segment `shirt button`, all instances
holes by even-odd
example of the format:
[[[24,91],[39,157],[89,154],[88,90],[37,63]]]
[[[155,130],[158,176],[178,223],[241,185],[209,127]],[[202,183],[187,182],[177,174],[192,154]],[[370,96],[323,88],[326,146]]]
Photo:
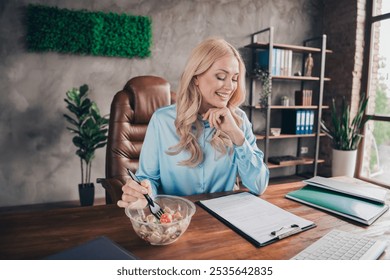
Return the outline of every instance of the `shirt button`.
[[[203,167],[203,164],[199,164],[198,167],[201,168]]]

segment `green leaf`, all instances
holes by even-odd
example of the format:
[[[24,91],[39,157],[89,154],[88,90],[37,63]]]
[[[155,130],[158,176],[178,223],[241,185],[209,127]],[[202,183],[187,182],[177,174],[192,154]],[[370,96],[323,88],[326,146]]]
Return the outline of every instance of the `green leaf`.
[[[80,106],[81,110],[84,112],[89,112],[89,111],[91,108],[92,104],[93,104],[89,98],[85,98],[82,102]]]
[[[82,137],[78,136],[74,136],[72,140],[74,144],[78,147],[84,147],[83,141]]]
[[[77,128],[78,126],[78,122],[71,117],[66,114],[63,114],[64,118],[65,116],[66,121],[67,121],[72,124],[76,126]]]
[[[79,131],[73,128],[67,127],[66,128],[73,133],[79,134]]]
[[[103,142],[99,144],[96,146],[96,149],[101,148],[105,146],[107,142]]]
[[[365,112],[368,102],[368,98],[365,97],[364,93],[362,93],[357,112],[353,119],[351,121],[351,116],[350,107],[347,103],[344,96],[341,105],[341,114],[338,113],[336,105],[335,99],[332,99],[331,114],[331,121],[332,127],[328,129],[322,120],[321,122],[321,127],[324,132],[332,139],[332,144],[334,148],[342,150],[353,150],[357,148],[363,136],[362,131],[364,125],[370,118],[364,119]]]
[[[80,97],[81,98],[85,95],[86,95],[89,88],[88,89],[88,85],[85,84],[79,87]]]
[[[72,88],[72,89],[66,92],[66,97],[67,95],[68,99],[76,103],[79,99],[79,92],[76,88]]]

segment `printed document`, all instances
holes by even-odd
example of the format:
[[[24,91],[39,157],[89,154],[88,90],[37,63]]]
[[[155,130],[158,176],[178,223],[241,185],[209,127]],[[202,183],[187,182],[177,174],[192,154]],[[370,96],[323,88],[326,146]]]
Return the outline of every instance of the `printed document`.
[[[212,199],[199,201],[199,204],[218,218],[229,224],[235,230],[249,238],[258,246],[262,246],[282,238],[279,236],[288,235],[288,232],[294,231],[294,234],[315,226],[313,222],[304,219],[278,207],[252,194],[243,192]]]

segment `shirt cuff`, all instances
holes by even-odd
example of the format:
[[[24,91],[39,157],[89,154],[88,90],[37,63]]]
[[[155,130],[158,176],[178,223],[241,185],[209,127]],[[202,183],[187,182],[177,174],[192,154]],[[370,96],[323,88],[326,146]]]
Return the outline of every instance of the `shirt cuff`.
[[[246,138],[245,137],[244,143],[240,146],[234,145],[234,149],[237,155],[237,156],[240,160],[244,160],[247,158],[252,156],[252,148],[250,144]]]

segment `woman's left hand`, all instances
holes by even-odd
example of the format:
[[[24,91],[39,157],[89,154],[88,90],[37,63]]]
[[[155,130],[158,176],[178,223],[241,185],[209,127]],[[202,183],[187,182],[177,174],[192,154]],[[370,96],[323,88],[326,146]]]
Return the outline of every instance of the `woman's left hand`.
[[[207,111],[203,116],[203,120],[208,120],[210,124],[210,127],[214,127],[222,131],[228,135],[231,139],[234,144],[240,146],[244,143],[244,135],[243,131],[239,128],[234,119],[230,110],[226,107],[221,108],[212,108]]]

